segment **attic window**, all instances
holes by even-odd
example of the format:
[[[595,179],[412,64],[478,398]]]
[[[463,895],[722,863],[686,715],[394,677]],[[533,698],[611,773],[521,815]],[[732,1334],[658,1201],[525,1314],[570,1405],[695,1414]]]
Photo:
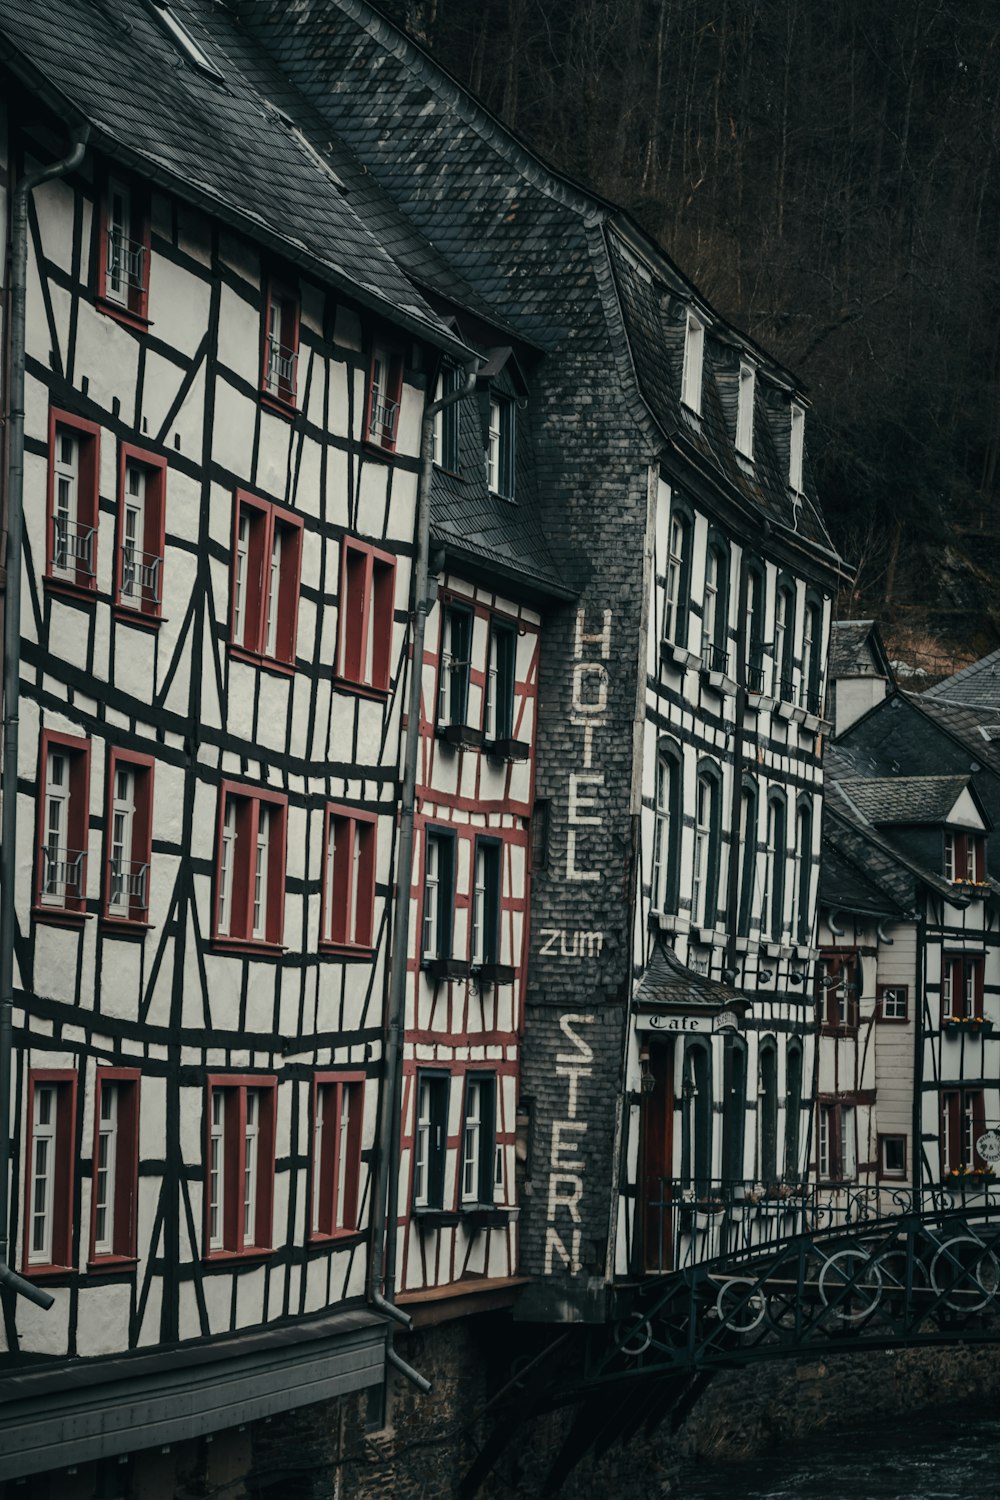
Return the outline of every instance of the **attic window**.
[[[741,361],[739,375],[737,425],[736,445],[738,452],[750,461],[753,457],[753,430],[755,387],[755,371],[753,365]]]
[[[700,417],[701,411],[702,383],[704,343],[704,325],[692,312],[687,315],[681,397],[683,404]]]
[[[175,14],[167,0],[150,0],[160,22],[185,58],[197,69],[205,75],[217,82],[223,82],[223,76]]]
[[[788,480],[790,488],[797,494],[802,493],[803,475],[804,427],[805,417],[804,409],[793,401],[790,410],[789,458],[789,475]]]

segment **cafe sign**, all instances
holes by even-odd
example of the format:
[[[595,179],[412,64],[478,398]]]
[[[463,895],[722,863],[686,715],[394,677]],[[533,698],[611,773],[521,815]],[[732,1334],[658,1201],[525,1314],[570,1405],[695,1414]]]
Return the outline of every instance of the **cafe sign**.
[[[670,1014],[662,1012],[641,1012],[636,1017],[637,1030],[660,1032],[672,1034],[708,1034],[739,1030],[739,1018],[734,1010],[726,1010],[712,1015],[680,1014]]]

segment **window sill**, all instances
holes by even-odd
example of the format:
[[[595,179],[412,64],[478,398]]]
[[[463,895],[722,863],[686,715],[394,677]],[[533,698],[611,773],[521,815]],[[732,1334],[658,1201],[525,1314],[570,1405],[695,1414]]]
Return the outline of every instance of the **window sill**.
[[[206,1252],[202,1258],[204,1264],[217,1264],[231,1262],[245,1263],[265,1260],[273,1254],[273,1247],[251,1247],[241,1250],[214,1250]]]
[[[148,632],[153,633],[158,630],[164,618],[161,614],[132,609],[118,602],[113,607],[113,616],[117,623],[131,625]]]
[[[214,951],[226,954],[256,956],[270,958],[279,956],[289,951],[286,946],[262,940],[213,936],[210,941],[210,948]]]
[[[30,1281],[51,1279],[76,1274],[76,1267],[69,1265],[50,1264],[48,1265],[31,1265],[19,1267],[20,1274]]]
[[[286,662],[257,653],[235,644],[229,643],[227,649],[230,657],[255,667],[288,677],[294,676],[296,670],[294,663]]]
[[[478,982],[481,987],[486,987],[513,983],[516,975],[515,966],[498,963],[489,963],[477,966],[473,965],[471,970],[472,978]]]
[[[859,1032],[859,1026],[845,1023],[833,1025],[823,1022],[820,1027],[820,1032],[822,1036],[845,1039],[857,1039]]]
[[[900,1017],[896,1016],[892,1017],[886,1017],[876,1012],[876,1022],[880,1025],[904,1025],[909,1024],[910,1017]]]
[[[260,403],[262,407],[287,420],[292,421],[299,415],[299,407],[292,401],[288,401],[267,391],[261,390],[259,397]]]
[[[650,912],[650,926],[655,930],[671,933],[687,934],[690,930],[691,924],[690,918],[682,914],[658,912],[654,910]]]
[[[335,675],[332,681],[335,689],[355,696],[368,699],[373,701],[386,702],[389,696],[389,686],[381,687],[353,681],[344,677]]]
[[[660,658],[662,664],[682,671],[692,667],[700,666],[701,660],[699,656],[686,650],[686,649],[667,640],[662,640],[660,644]]]
[[[38,923],[82,929],[86,921],[93,919],[94,913],[78,910],[36,904],[31,909],[32,919]]]
[[[97,1256],[89,1260],[86,1267],[88,1274],[111,1274],[116,1272],[133,1271],[138,1267],[138,1258],[132,1254],[128,1256],[115,1254]]]
[[[328,940],[322,940],[319,944],[319,951],[329,956],[338,956],[370,961],[374,958],[375,950],[374,946],[345,943]]]
[[[483,748],[484,742],[482,730],[463,725],[448,724],[437,726],[435,733],[441,743],[453,749],[470,749],[477,750]]]
[[[761,944],[761,951],[769,957],[776,958],[793,958],[795,950],[789,943],[782,941],[767,940]]]
[[[746,694],[746,710],[755,713],[772,711],[776,705],[776,700],[763,692],[756,691],[748,688]]]
[[[141,333],[147,332],[153,325],[149,319],[128,309],[106,297],[98,296],[95,304],[100,312],[133,331]]]
[[[490,759],[507,763],[519,763],[528,761],[530,757],[530,744],[510,738],[492,741],[484,741],[483,747]]]
[[[470,961],[452,958],[441,958],[437,959],[423,959],[421,966],[424,972],[432,979],[437,981],[441,980],[460,979],[468,978],[472,971]]]
[[[976,1037],[992,1035],[993,1029],[993,1022],[989,1020],[984,1020],[980,1022],[959,1019],[942,1021],[942,1031],[947,1034],[956,1038],[962,1035]]]
[[[474,1233],[484,1228],[504,1226],[519,1216],[519,1209],[491,1204],[470,1203],[462,1206],[461,1219],[464,1226]]]
[[[413,1207],[412,1212],[412,1218],[419,1230],[426,1230],[456,1226],[462,1221],[463,1214],[458,1211],[434,1207]]]
[[[46,592],[65,596],[71,598],[96,603],[98,596],[96,581],[92,584],[79,584],[68,579],[58,578],[47,574],[43,579],[43,587]]]
[[[318,1248],[328,1247],[346,1242],[355,1242],[365,1234],[364,1228],[346,1229],[347,1228],[330,1232],[316,1231],[310,1231],[307,1237],[307,1246]]]
[[[733,696],[737,689],[736,681],[723,672],[710,669],[702,668],[700,675],[703,685],[710,690],[724,697]]]
[[[99,924],[100,929],[103,934],[110,936],[143,938],[147,932],[155,930],[155,926],[148,921],[113,915],[105,912],[100,915]]]
[[[391,445],[386,445],[378,442],[369,436],[365,436],[362,440],[362,447],[370,457],[388,463],[393,461],[396,456],[395,444]]]

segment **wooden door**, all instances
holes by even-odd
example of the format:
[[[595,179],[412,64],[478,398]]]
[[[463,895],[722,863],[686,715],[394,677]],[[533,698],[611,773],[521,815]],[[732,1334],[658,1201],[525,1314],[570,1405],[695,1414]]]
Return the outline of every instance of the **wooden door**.
[[[654,1083],[653,1091],[642,1096],[642,1192],[641,1215],[645,1272],[662,1272],[672,1268],[673,1244],[672,1218],[673,1176],[674,1078],[674,1045],[672,1041],[651,1041],[649,1067]]]

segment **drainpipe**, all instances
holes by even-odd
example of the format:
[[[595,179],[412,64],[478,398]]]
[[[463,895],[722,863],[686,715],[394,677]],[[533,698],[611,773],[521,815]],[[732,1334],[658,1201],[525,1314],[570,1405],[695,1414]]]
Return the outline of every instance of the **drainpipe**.
[[[0,827],[0,1286],[46,1309],[53,1305],[53,1297],[15,1273],[8,1263],[9,1188],[14,936],[16,922],[15,897],[21,590],[23,518],[26,298],[29,196],[39,184],[75,170],[83,159],[90,128],[84,124],[72,130],[73,149],[68,156],[21,178],[13,192],[11,210],[10,367],[8,421],[6,580],[3,653],[3,756],[0,786],[2,793],[2,823]]]
[[[475,393],[478,362],[468,364],[464,385],[425,406],[422,422],[417,501],[417,538],[414,587],[414,618],[407,718],[406,750],[403,775],[384,1072],[378,1132],[377,1183],[373,1196],[374,1213],[370,1299],[376,1309],[409,1330],[413,1319],[394,1304],[397,1244],[397,1222],[400,1163],[400,1124],[402,1101],[402,1070],[417,771],[419,756],[424,644],[426,621],[432,602],[428,597],[428,566],[431,489],[435,419],[440,412]],[[425,1394],[431,1390],[431,1383],[406,1363],[394,1350],[390,1329],[386,1360]]]

